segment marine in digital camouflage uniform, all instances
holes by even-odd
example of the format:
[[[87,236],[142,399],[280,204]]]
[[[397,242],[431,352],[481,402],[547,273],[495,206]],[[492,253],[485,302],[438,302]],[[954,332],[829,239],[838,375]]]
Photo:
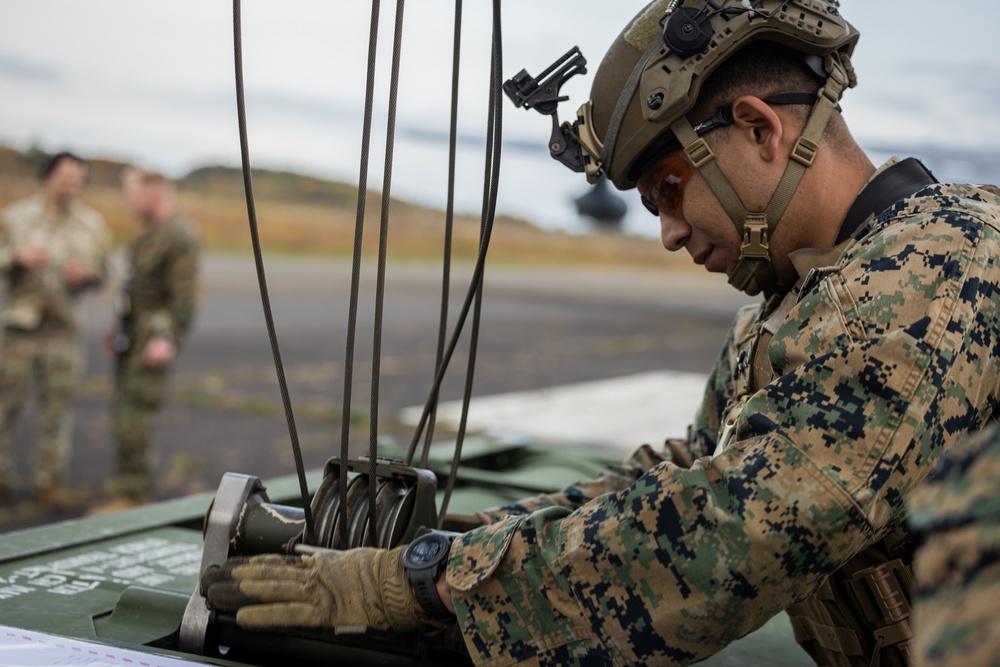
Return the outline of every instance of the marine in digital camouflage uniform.
[[[43,186],[37,195],[10,205],[0,215],[0,273],[5,281],[6,291],[0,359],[0,495],[6,495],[13,481],[15,434],[22,409],[33,394],[37,397],[39,416],[34,451],[35,464],[31,479],[43,502],[62,505],[72,433],[71,402],[85,360],[80,344],[77,299],[84,291],[97,287],[104,280],[110,239],[101,216],[78,200],[86,177],[87,165],[77,156],[64,152],[51,157],[42,168]]]
[[[1000,340],[1000,269],[994,260],[1000,250],[1000,199],[992,192],[971,187],[934,185],[894,205],[867,224],[833,264],[817,269],[788,299],[794,303],[769,342],[769,355],[776,378],[754,393],[737,412],[734,439],[720,455],[708,456],[725,417],[720,408],[736,398],[732,354],[723,354],[688,443],[671,443],[662,459],[647,448],[617,475],[608,474],[596,483],[497,512],[498,522],[468,534],[453,549],[447,576],[461,617],[474,619],[464,626],[471,646],[482,647],[483,664],[512,664],[520,659],[541,658],[545,664],[569,664],[572,658],[628,664],[680,664],[710,655],[814,591],[829,574],[898,527],[905,517],[905,498],[920,482],[944,448],[994,415],[1000,392],[1000,363],[995,348]],[[671,462],[670,448],[697,458],[690,466]]]
[[[660,219],[662,244],[670,251],[685,250],[709,271],[727,274],[731,285],[765,300],[739,312],[709,379],[704,399],[686,438],[638,449],[621,467],[563,491],[480,513],[486,524],[454,539],[432,595],[407,561],[412,549],[361,549],[308,556],[234,558],[202,575],[207,598],[217,611],[235,611],[238,624],[248,629],[345,626],[413,628],[413,609],[438,616],[451,605],[473,661],[481,665],[667,665],[696,663],[787,609],[799,644],[821,665],[899,665],[911,663],[911,540],[906,530],[906,501],[948,447],[997,416],[1000,389],[1000,192],[994,186],[940,185],[918,161],[894,159],[877,170],[854,141],[837,109],[842,92],[857,83],[849,59],[859,34],[839,16],[838,3],[809,0],[705,3],[656,1],[638,15],[611,47],[595,76],[590,99],[563,128],[556,158],[594,180],[604,173],[619,189],[637,188],[645,204]],[[345,572],[372,572],[381,586],[360,587]],[[412,599],[400,606],[400,581],[412,583]],[[378,612],[358,611],[357,599]]]
[[[197,303],[198,243],[191,222],[176,211],[172,185],[159,173],[134,170],[125,173],[123,186],[126,202],[145,227],[131,246],[118,328],[110,336],[110,346],[116,357],[116,390],[113,403],[113,415],[116,443],[116,477],[112,485],[115,494],[132,503],[147,500],[153,487],[150,458],[154,415],[162,403],[172,363],[192,323]]]
[[[950,450],[944,455],[927,481],[911,495],[909,525],[917,533],[920,543],[915,559],[916,581],[914,612],[916,635],[914,642],[915,662],[919,667],[1000,665],[1000,501],[1000,427],[991,425]]]

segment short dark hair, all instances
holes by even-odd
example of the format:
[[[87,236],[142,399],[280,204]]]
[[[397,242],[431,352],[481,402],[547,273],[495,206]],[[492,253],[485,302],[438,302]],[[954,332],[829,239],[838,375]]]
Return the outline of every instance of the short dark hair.
[[[692,122],[698,123],[712,116],[719,107],[728,104],[741,95],[751,95],[762,98],[784,93],[801,92],[816,93],[823,82],[808,66],[800,53],[786,46],[774,42],[760,41],[748,45],[732,56],[706,79],[699,93],[697,102],[687,115]]]
[[[762,99],[784,93],[805,93],[816,94],[824,80],[811,69],[800,52],[779,43],[762,40],[748,44],[733,55],[706,77],[699,90],[696,102],[685,115],[693,127],[709,120],[723,107],[729,105],[741,95],[751,95]],[[654,160],[681,148],[673,132],[667,132],[648,149],[633,167],[634,176],[638,177]],[[723,125],[705,137],[710,146],[727,138],[732,125]],[[804,105],[789,105],[804,122],[808,118],[811,106]],[[825,131],[838,124],[835,114]]]
[[[784,93],[816,93],[826,81],[807,63],[803,54],[785,45],[767,41],[758,41],[744,47],[725,62],[704,81],[697,101],[686,117],[695,125],[713,116],[719,108],[732,102],[741,95],[752,95],[762,99]],[[850,148],[849,132],[839,112],[835,110],[822,135],[832,148],[839,151]],[[789,105],[789,109],[804,122],[812,111],[808,105]],[[725,126],[705,140],[723,140],[731,126]]]
[[[67,159],[74,161],[84,167],[88,166],[86,160],[71,152],[67,151],[61,151],[51,156],[44,160],[39,170],[39,179],[43,181],[47,180],[57,167],[60,162]]]

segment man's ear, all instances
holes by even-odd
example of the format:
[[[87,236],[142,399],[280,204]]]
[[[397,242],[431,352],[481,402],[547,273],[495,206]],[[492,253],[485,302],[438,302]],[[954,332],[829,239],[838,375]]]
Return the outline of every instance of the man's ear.
[[[751,95],[743,95],[734,100],[732,107],[734,126],[739,133],[753,143],[761,158],[768,162],[774,161],[780,153],[780,146],[785,128],[781,119],[772,107],[759,98]]]

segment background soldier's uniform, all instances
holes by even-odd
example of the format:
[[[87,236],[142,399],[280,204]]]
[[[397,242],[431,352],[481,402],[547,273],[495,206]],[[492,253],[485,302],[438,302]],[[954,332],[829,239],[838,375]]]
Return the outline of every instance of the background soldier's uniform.
[[[556,494],[501,508],[494,523],[463,535],[452,547],[446,576],[467,645],[480,664],[676,664],[705,658],[799,601],[815,603],[790,609],[802,645],[823,664],[870,664],[856,653],[877,653],[883,665],[902,661],[908,627],[906,617],[879,619],[883,638],[836,626],[812,613],[827,601],[808,600],[832,574],[869,549],[882,549],[904,522],[904,501],[947,447],[995,415],[1000,395],[1000,202],[996,190],[935,183],[888,207],[833,251],[802,250],[791,255],[802,279],[788,295],[770,299],[754,313],[741,313],[708,383],[705,399],[685,442],[668,441],[663,455],[643,446],[621,469]]]
[[[153,417],[163,398],[170,367],[148,368],[142,360],[144,347],[155,334],[170,338],[178,349],[192,321],[196,304],[196,284],[198,265],[198,244],[189,222],[177,214],[168,220],[150,226],[135,240],[130,250],[130,275],[126,282],[120,334],[118,338],[117,387],[113,409],[118,477],[115,481],[115,491],[125,496],[140,497],[147,495],[151,489],[150,450]]]
[[[0,215],[0,272],[8,284],[0,349],[0,486],[9,483],[13,467],[13,443],[19,415],[31,393],[33,383],[38,395],[39,419],[35,451],[34,484],[41,489],[53,488],[63,482],[70,449],[71,429],[71,404],[73,392],[83,367],[83,352],[80,344],[76,298],[83,289],[96,286],[104,279],[110,238],[100,214],[78,202],[73,202],[65,214],[53,216],[46,212],[45,196],[38,196],[12,204]],[[95,278],[82,288],[71,290],[66,284],[64,270],[69,261],[82,262],[91,268]],[[43,248],[50,254],[47,266],[33,270],[14,263],[15,254],[24,247]]]
[[[917,582],[914,610],[916,633],[914,640],[915,664],[922,667],[959,665],[963,666],[1000,665],[1000,428],[994,425],[948,451],[923,486],[913,493],[909,502],[911,512],[910,525],[922,542],[915,559]]]

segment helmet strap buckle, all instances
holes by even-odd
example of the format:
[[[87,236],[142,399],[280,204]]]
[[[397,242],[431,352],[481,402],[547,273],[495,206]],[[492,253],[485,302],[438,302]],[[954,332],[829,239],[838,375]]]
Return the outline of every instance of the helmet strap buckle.
[[[747,214],[743,226],[743,240],[740,251],[740,260],[748,259],[769,261],[768,230],[766,214]]]
[[[817,143],[801,135],[791,151],[790,158],[807,168],[811,166],[816,156],[819,147]]]
[[[715,157],[711,149],[703,138],[699,137],[683,147],[683,151],[691,162],[693,167],[700,170],[707,164],[712,161]]]

